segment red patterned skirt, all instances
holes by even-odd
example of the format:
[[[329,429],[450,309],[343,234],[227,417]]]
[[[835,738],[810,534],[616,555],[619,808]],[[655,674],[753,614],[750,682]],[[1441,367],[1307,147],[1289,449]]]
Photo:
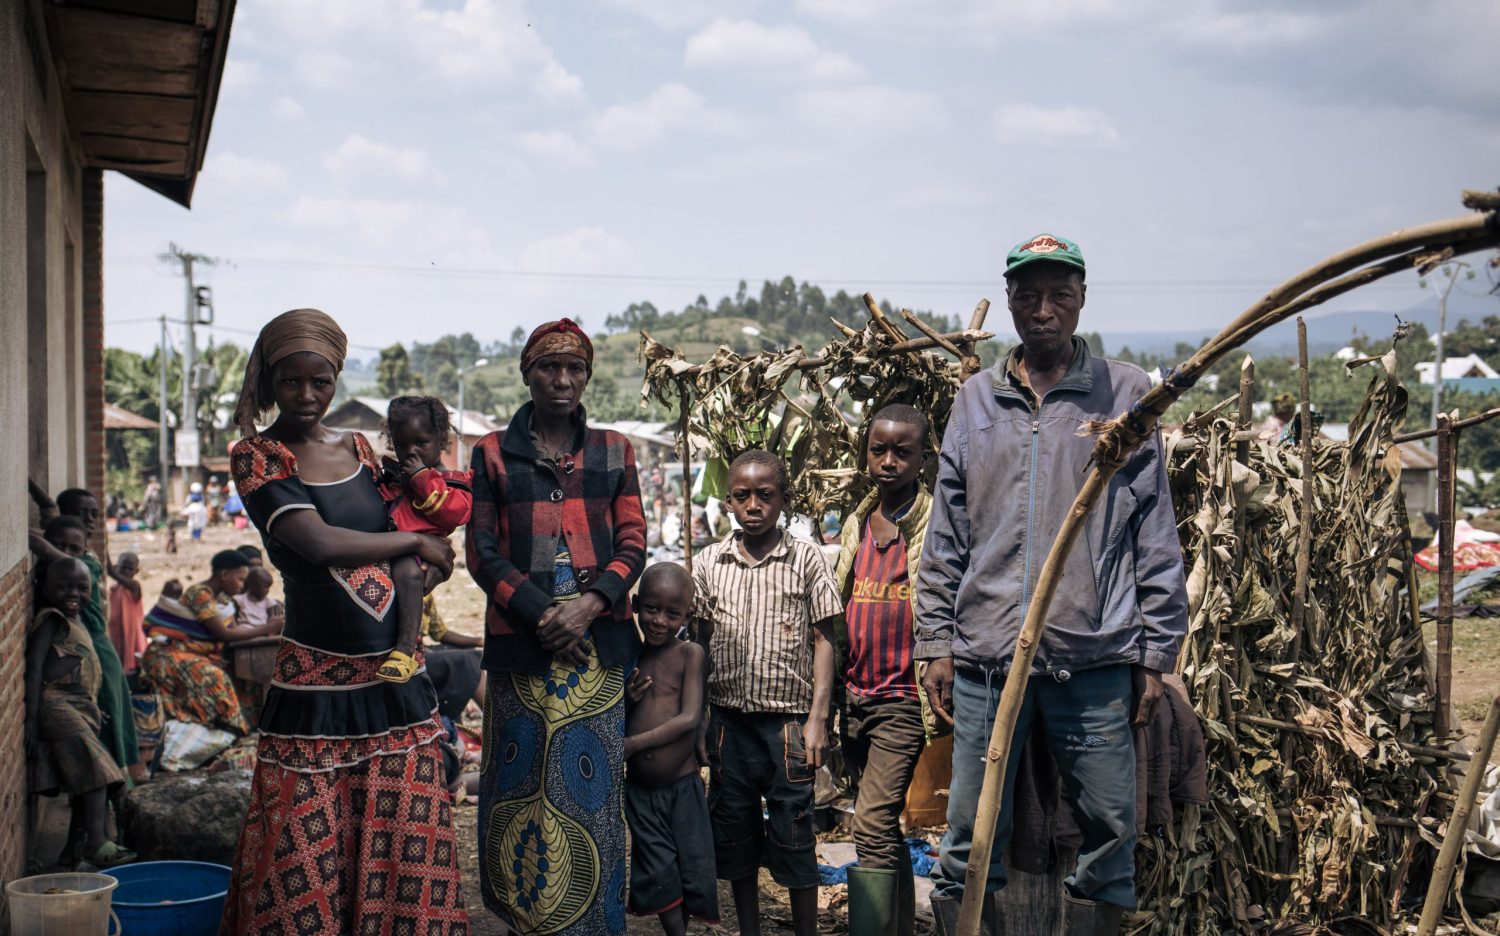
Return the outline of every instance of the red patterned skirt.
[[[263,762],[256,767],[249,812],[239,842],[221,933],[290,936],[411,933],[423,936],[464,936],[469,928],[462,897],[449,794],[443,783],[442,758],[434,741],[406,753],[377,756],[349,767],[317,773],[297,772]]]
[[[361,690],[383,695],[387,689],[368,683],[384,654],[346,657],[286,642],[278,656],[278,676],[272,687],[282,719],[303,718],[349,725],[351,738],[309,729],[262,736],[247,817],[238,845],[221,934],[328,936],[411,933],[415,936],[461,936],[468,932],[448,793],[438,741],[443,728],[429,715],[421,722],[397,723],[359,737],[354,722],[376,718],[383,709],[378,697],[361,708],[354,701]],[[425,686],[421,697],[404,704],[385,698],[383,707],[397,713],[431,705],[431,687]],[[410,684],[388,690],[396,695],[416,689]]]

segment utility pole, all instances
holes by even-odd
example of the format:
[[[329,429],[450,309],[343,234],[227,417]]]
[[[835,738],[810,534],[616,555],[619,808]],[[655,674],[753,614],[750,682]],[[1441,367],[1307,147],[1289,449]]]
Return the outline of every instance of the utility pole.
[[[159,256],[163,261],[179,263],[185,280],[185,314],[183,322],[186,330],[182,360],[182,406],[178,429],[178,465],[184,469],[198,466],[201,453],[198,441],[198,430],[195,400],[194,371],[196,351],[195,324],[207,324],[211,319],[199,320],[199,308],[207,304],[205,287],[201,290],[194,284],[194,264],[212,267],[218,263],[218,259],[185,251],[172,242],[167,252]],[[186,486],[185,471],[182,480]]]
[[[167,319],[164,314],[160,319],[161,329],[159,355],[159,395],[158,399],[159,439],[158,451],[159,459],[157,476],[161,485],[163,506],[165,506],[169,479],[167,407],[168,389],[168,353],[169,345],[167,325]]]

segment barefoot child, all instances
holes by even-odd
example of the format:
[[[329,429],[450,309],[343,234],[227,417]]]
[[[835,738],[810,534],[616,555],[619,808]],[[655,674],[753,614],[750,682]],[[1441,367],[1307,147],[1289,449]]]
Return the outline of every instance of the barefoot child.
[[[776,525],[789,500],[789,478],[783,461],[764,450],[753,450],[736,457],[728,472],[729,506],[741,530],[708,547],[693,564],[699,637],[709,647],[711,719],[707,742],[711,772],[710,806],[718,876],[731,882],[741,935],[760,935],[758,870],[763,858],[774,880],[788,889],[796,936],[816,933],[818,871],[814,853],[813,782],[827,747],[827,726],[835,668],[832,626],[843,610],[838,590],[816,544],[794,539]],[[763,818],[762,798],[769,818]]]
[[[395,530],[446,537],[469,521],[472,504],[471,472],[441,468],[441,454],[449,445],[450,429],[447,407],[438,398],[405,396],[391,400],[386,421],[387,438],[397,461],[386,461],[381,491],[388,504]],[[405,555],[392,561],[392,573],[396,586],[398,625],[396,647],[377,671],[378,679],[403,684],[419,671],[415,655],[421,636],[422,609],[426,574],[416,555]]]
[[[684,936],[688,914],[716,925],[720,916],[713,867],[713,837],[696,748],[697,733],[704,716],[706,653],[700,645],[678,639],[679,632],[688,621],[693,601],[693,580],[681,566],[664,561],[646,569],[632,605],[646,639],[639,665],[627,688],[631,705],[626,722],[625,755],[629,760],[624,799],[626,817],[631,833],[630,911],[639,915],[657,915],[667,936]]]
[[[111,790],[124,783],[126,777],[98,736],[103,717],[95,700],[102,676],[90,634],[80,618],[93,584],[88,567],[78,558],[67,557],[50,562],[43,573],[37,612],[27,633],[25,684],[25,752],[31,768],[31,792],[52,795],[62,790],[72,797],[75,825],[83,830],[83,856],[96,867],[107,868],[133,861],[137,856],[108,839],[106,830],[107,798]]]

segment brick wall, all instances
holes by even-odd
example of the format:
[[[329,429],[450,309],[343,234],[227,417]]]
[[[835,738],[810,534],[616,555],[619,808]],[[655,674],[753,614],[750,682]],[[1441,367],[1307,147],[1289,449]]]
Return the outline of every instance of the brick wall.
[[[16,678],[0,679],[0,881],[13,880],[24,875],[30,823],[27,794],[23,736],[24,726],[24,681]],[[24,659],[24,640],[30,600],[28,584],[30,561],[29,554],[0,577],[0,660],[19,661]],[[0,933],[9,932],[8,908],[0,900]]]
[[[107,493],[105,477],[106,460],[105,433],[103,424],[104,392],[103,220],[103,175],[100,169],[83,169],[82,174],[82,248],[81,252],[82,304],[83,398],[84,425],[82,486],[96,495],[102,506]],[[92,548],[100,557],[106,554],[105,525],[100,522]]]

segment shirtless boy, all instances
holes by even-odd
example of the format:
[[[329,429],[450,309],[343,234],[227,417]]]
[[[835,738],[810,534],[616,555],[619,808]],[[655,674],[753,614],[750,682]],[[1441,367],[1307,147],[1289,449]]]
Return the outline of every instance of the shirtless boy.
[[[628,761],[624,808],[632,837],[629,910],[638,915],[657,915],[667,936],[684,935],[688,914],[714,924],[719,920],[712,833],[705,791],[699,771],[697,741],[705,710],[706,652],[696,643],[678,639],[692,608],[694,585],[686,570],[669,562],[648,567],[641,579],[633,606],[646,640],[639,666],[628,687],[630,702],[624,751]]]

